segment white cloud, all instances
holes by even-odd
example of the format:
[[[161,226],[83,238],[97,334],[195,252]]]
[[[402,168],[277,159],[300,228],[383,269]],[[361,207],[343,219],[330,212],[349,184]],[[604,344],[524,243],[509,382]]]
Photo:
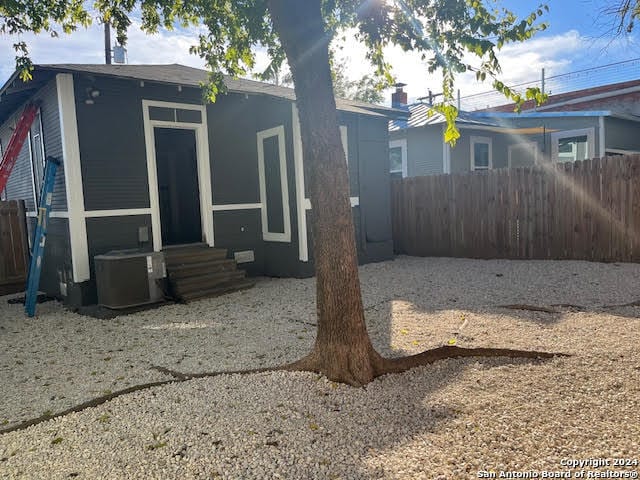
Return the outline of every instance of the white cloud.
[[[46,35],[24,34],[20,39],[26,42],[29,47],[31,59],[35,63],[104,63],[104,33],[102,25],[95,24],[86,29],[81,29],[69,35],[61,34],[57,39]],[[140,64],[178,63],[204,69],[204,61],[197,56],[189,54],[189,47],[197,43],[197,28],[171,32],[163,30],[153,35],[145,34],[140,28],[139,22],[134,21],[128,32],[127,50],[129,63]],[[0,77],[3,82],[14,72],[14,59],[15,53],[12,45],[19,39],[2,36],[0,40],[0,58],[11,59],[0,65]],[[115,43],[115,34],[112,34],[112,44]]]

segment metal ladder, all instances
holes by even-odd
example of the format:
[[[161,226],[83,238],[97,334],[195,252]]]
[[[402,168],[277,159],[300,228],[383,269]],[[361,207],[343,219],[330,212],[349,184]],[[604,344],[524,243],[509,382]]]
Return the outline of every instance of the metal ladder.
[[[27,281],[27,286],[25,300],[25,312],[29,317],[33,317],[35,313],[43,259],[49,220],[52,203],[52,198],[56,174],[60,161],[56,158],[49,156],[46,160],[44,178],[40,198],[40,204],[38,208],[38,220],[32,243],[31,261]]]
[[[38,112],[39,107],[39,103],[31,103],[26,106],[17,123],[14,131],[11,137],[6,150],[0,162],[0,194],[5,189],[12,170],[16,162],[25,140],[28,134],[34,119]]]

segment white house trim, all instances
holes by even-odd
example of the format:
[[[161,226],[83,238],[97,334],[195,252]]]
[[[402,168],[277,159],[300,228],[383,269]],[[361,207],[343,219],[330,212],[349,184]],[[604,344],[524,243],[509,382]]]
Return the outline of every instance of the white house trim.
[[[50,211],[50,215],[49,213],[50,218],[68,218],[68,212],[60,211]],[[36,211],[31,211],[26,213],[26,216],[30,218],[37,218],[38,216],[38,212]]]
[[[304,175],[304,166],[299,117],[297,107],[295,103],[292,104],[292,121],[293,143],[294,163],[296,194],[296,198],[298,233],[299,261],[307,262],[309,258],[308,253],[307,223],[306,220],[306,205]]]
[[[604,158],[606,154],[606,150],[605,145],[606,147],[605,124],[605,117],[601,116],[599,118],[599,157]]]
[[[259,209],[263,208],[263,203],[247,203],[245,204],[223,204],[213,205],[212,208],[213,211],[233,211],[242,210]]]
[[[592,126],[591,128],[580,129],[555,132],[551,134],[551,157],[553,162],[558,162],[559,158],[559,139],[582,136],[587,136],[587,158],[593,158],[595,150],[594,140],[595,134],[595,130]]]
[[[343,150],[345,155],[345,159],[347,166],[347,174],[349,171],[349,161],[348,163],[349,156],[348,151],[349,153],[348,144],[348,127],[344,125],[340,125],[339,128]]]
[[[90,279],[88,244],[85,218],[83,189],[75,101],[73,74],[59,73],[56,76],[56,83],[62,145],[62,158],[65,177],[65,184],[67,204],[73,278],[76,284]]]
[[[129,216],[144,215],[148,215],[152,214],[151,208],[141,208],[139,209],[126,209],[104,210],[99,210],[85,211],[85,218],[99,218],[110,217]]]
[[[404,139],[392,140],[389,143],[389,148],[401,148],[401,158],[402,164],[401,171],[397,170],[391,171],[390,169],[390,173],[396,173],[401,172],[403,178],[408,176],[407,150],[407,139],[402,138]]]
[[[195,130],[196,142],[198,180],[200,199],[201,225],[205,243],[214,247],[214,236],[213,217],[211,213],[211,202],[212,194],[207,122],[206,107],[202,105],[157,101],[142,99],[143,114],[149,188],[150,206],[152,219],[153,245],[155,251],[160,251],[162,247],[161,225],[156,160],[154,127]],[[201,123],[177,122],[150,120],[149,111],[150,106],[189,110],[197,110],[201,112]]]
[[[488,168],[490,171],[493,167],[492,154],[492,140],[490,137],[470,136],[470,168],[472,171],[479,170],[485,170],[484,168],[480,169],[476,169],[475,162],[475,150],[474,148],[475,144],[488,144]]]
[[[285,135],[284,126],[282,125],[273,128],[257,132],[257,145],[259,165],[259,174],[261,202],[263,206],[261,210],[263,238],[266,241],[291,242],[291,228],[289,198],[287,175]],[[280,170],[280,181],[283,210],[283,214],[284,232],[271,232],[268,228],[268,206],[266,200],[266,182],[264,156],[264,140],[276,136],[278,139],[278,147]]]

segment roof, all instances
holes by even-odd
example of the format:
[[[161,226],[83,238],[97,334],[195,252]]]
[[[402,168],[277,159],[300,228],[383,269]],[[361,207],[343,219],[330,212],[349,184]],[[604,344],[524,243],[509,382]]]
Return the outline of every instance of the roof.
[[[422,103],[417,103],[406,106],[405,111],[409,110],[409,119],[397,119],[389,121],[389,131],[397,131],[405,129],[433,125],[437,125],[446,123],[446,118],[440,113],[434,111],[430,105]],[[459,111],[458,116],[456,120],[456,124],[461,127],[477,126],[482,127],[486,126],[495,127],[500,126],[490,121],[480,119],[467,112]]]
[[[5,115],[4,108],[14,105],[14,109],[24,102],[32,93],[56,73],[79,73],[175,85],[198,87],[204,82],[208,81],[208,71],[178,64],[140,65],[74,64],[44,64],[35,66],[35,74],[43,73],[44,80],[40,80],[39,75],[34,75],[34,83],[29,82],[23,83],[19,78],[17,70],[0,89],[0,122]],[[224,75],[224,82],[229,92],[271,96],[296,101],[294,89],[256,81],[231,77]],[[405,114],[402,110],[351,100],[336,98],[337,110],[361,114],[385,117],[397,117]]]
[[[640,122],[640,116],[629,114],[615,112],[608,110],[596,110],[592,111],[557,111],[539,112],[535,111],[518,113],[512,112],[492,112],[488,111],[474,112],[470,114],[478,119],[516,119],[539,118],[565,118],[588,117],[612,117],[631,121]]]
[[[550,94],[548,100],[544,104],[537,108],[537,110],[549,110],[553,109],[570,110],[575,107],[579,110],[583,110],[585,106],[577,105],[588,101],[593,98],[612,97],[620,95],[625,95],[629,93],[640,89],[640,80],[634,80],[630,81],[622,82],[577,90],[559,94]],[[481,110],[479,111],[488,112],[514,112],[515,104],[511,103]],[[533,100],[528,100],[522,106],[522,110],[532,110],[536,108]]]

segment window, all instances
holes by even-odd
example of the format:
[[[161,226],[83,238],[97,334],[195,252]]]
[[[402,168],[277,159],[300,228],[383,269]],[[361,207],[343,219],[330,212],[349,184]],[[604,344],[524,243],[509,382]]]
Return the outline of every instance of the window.
[[[481,137],[471,136],[470,141],[471,149],[470,153],[471,157],[471,170],[488,170],[492,168],[492,142],[491,138],[485,137]]]
[[[407,142],[405,138],[400,140],[395,140],[390,142],[389,147],[389,171],[393,174],[401,174],[403,178],[407,176]]]
[[[291,242],[291,231],[288,188],[284,128],[282,125],[268,130],[257,132],[257,143],[259,166],[260,194],[262,205],[261,213],[262,217],[263,240],[270,241]]]
[[[35,198],[38,205],[40,202],[41,190],[44,178],[45,160],[44,142],[43,141],[41,115],[39,110],[32,124],[29,134],[29,150],[34,182]]]
[[[594,157],[594,128],[585,129],[552,133],[552,157],[555,162],[573,162],[588,159]]]
[[[515,167],[519,167],[530,166],[536,164],[538,159],[538,144],[535,142],[524,142],[511,145],[508,148],[508,165],[510,168]]]

